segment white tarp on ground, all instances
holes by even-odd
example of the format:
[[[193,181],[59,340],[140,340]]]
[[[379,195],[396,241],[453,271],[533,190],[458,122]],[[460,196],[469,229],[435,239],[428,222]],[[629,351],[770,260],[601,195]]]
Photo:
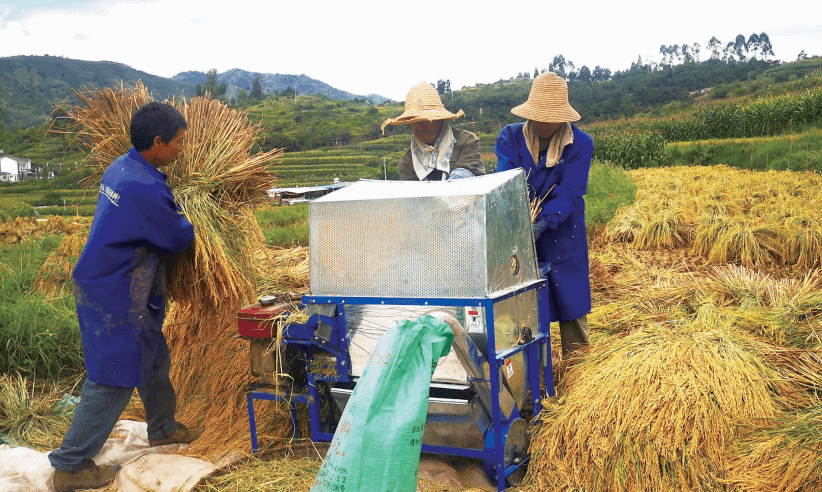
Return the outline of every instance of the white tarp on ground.
[[[149,447],[145,423],[125,420],[117,423],[112,434],[101,451],[93,460],[99,465],[118,464],[123,467],[117,475],[112,491],[119,492],[142,492],[148,490],[160,492],[189,491],[204,476],[227,464],[230,459],[218,464],[199,459],[173,454],[186,446],[180,444],[155,447]],[[54,491],[53,482],[54,470],[47,459],[48,454],[27,448],[2,445],[0,449],[0,491],[7,492]]]

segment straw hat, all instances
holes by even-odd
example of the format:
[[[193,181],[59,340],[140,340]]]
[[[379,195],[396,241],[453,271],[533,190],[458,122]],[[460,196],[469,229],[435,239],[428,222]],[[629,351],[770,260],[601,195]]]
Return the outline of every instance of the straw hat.
[[[433,121],[442,120],[449,121],[465,116],[461,108],[456,114],[452,113],[445,108],[438,92],[430,83],[421,82],[410,89],[405,100],[404,111],[399,117],[386,119],[381,126],[383,131],[387,125],[407,125],[418,122],[425,121]]]
[[[576,122],[582,118],[568,103],[568,91],[567,84],[564,79],[552,72],[546,72],[541,74],[534,79],[528,99],[524,104],[514,107],[511,111],[514,115],[534,121],[552,123]]]

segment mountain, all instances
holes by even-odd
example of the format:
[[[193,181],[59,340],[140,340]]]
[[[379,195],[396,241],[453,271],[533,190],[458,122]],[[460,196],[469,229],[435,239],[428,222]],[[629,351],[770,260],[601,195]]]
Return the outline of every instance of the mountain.
[[[98,62],[78,60],[52,56],[16,56],[0,58],[0,108],[2,108],[2,122],[7,129],[20,126],[25,127],[43,124],[54,109],[54,105],[74,95],[73,89],[85,87],[91,88],[118,87],[123,83],[130,86],[140,79],[159,101],[175,95],[194,95],[195,85],[149,74],[120,63],[104,61]]]
[[[388,99],[380,95],[372,94],[365,96],[356,95],[335,88],[323,82],[304,75],[275,74],[252,72],[234,68],[222,73],[217,73],[217,83],[228,83],[227,98],[235,97],[241,89],[251,93],[253,81],[258,77],[264,93],[279,92],[289,87],[296,89],[298,94],[322,94],[332,99],[341,100],[352,100],[356,98],[371,99],[374,104],[380,104]],[[205,72],[194,71],[180,72],[172,78],[174,80],[191,84],[201,84],[206,81],[207,76]]]
[[[197,84],[206,80],[206,74],[202,72],[183,72],[170,79],[139,71],[121,63],[105,61],[93,62],[46,55],[42,56],[17,56],[0,58],[0,112],[3,126],[7,129],[40,125],[47,121],[56,104],[74,96],[74,89],[84,87],[100,89],[106,87],[119,88],[121,84],[132,85],[140,80],[159,101],[175,96],[191,97],[195,94]],[[322,82],[304,75],[264,74],[234,69],[218,75],[218,81],[229,83],[229,97],[235,96],[242,88],[250,93],[253,80],[259,75],[264,92],[280,91],[289,86],[296,87],[299,93],[323,94],[332,99],[352,100],[358,97],[371,99],[377,105],[387,99],[379,95],[358,96],[334,88]]]

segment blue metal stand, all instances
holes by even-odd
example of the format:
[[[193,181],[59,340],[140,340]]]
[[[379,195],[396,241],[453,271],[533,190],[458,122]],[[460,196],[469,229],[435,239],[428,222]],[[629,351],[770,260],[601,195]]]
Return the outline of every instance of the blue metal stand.
[[[310,369],[313,345],[336,355],[337,374],[331,377],[315,375],[308,369],[307,393],[279,395],[271,391],[252,390],[247,395],[252,439],[252,450],[257,453],[257,440],[253,406],[253,399],[285,401],[291,405],[292,426],[296,435],[296,403],[308,404],[311,423],[311,436],[313,441],[331,441],[333,434],[321,430],[320,401],[316,383],[326,381],[348,381],[350,362],[348,355],[348,342],[345,330],[345,306],[350,305],[398,305],[439,307],[444,306],[472,306],[484,308],[487,333],[487,349],[492,399],[491,426],[486,435],[486,447],[482,450],[422,444],[421,451],[482,459],[489,474],[496,479],[498,490],[504,491],[507,477],[526,464],[528,459],[506,467],[504,453],[508,427],[519,414],[517,409],[504,423],[499,401],[505,361],[522,351],[529,375],[527,380],[531,390],[532,414],[536,415],[542,410],[539,373],[543,374],[546,391],[549,396],[555,396],[551,356],[551,343],[549,305],[545,278],[522,287],[490,298],[397,298],[393,297],[303,296],[303,305],[336,305],[337,316],[313,315],[305,325],[290,324],[284,336],[287,342],[301,345],[306,353],[306,368]],[[499,302],[537,288],[539,324],[532,338],[522,344],[497,352],[494,325],[494,305]],[[315,332],[321,322],[331,327],[331,334],[326,339],[316,336]]]

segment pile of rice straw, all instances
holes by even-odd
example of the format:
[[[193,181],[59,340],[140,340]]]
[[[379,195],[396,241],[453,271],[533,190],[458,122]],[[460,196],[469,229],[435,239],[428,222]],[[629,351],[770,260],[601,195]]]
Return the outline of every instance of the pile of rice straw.
[[[29,380],[18,374],[12,375],[0,375],[0,445],[5,440],[16,446],[24,446],[44,452],[58,447],[70,424],[74,404],[64,396],[63,389],[56,386],[47,387]]]
[[[40,228],[35,218],[22,218],[18,216],[14,219],[9,217],[5,222],[0,221],[0,243],[7,244],[16,244],[22,241]]]
[[[32,290],[48,298],[57,297],[71,293],[71,276],[73,268],[82,252],[88,239],[88,226],[76,222],[68,225],[61,217],[49,216],[44,229],[50,232],[66,233],[58,246],[57,250],[51,253],[44,262],[32,284]]]
[[[172,302],[163,328],[171,351],[171,376],[178,394],[178,419],[190,426],[203,426],[206,432],[189,449],[189,453],[203,455],[248,447],[248,422],[244,386],[251,381],[247,342],[238,338],[236,315],[240,308],[254,301],[257,295],[281,284],[282,278],[287,278],[290,286],[305,290],[307,282],[307,251],[274,250],[266,247],[252,210],[267,200],[266,190],[275,185],[276,179],[266,168],[283,153],[281,149],[252,154],[260,128],[244,115],[207,96],[171,102],[186,118],[188,125],[183,154],[176,163],[162,170],[168,174],[168,182],[187,219],[194,225],[196,237],[193,250],[181,256],[168,286]],[[70,133],[90,150],[96,170],[84,183],[95,187],[109,163],[131,148],[128,132],[131,114],[153,98],[140,82],[133,88],[76,91],[82,105],[62,108],[76,123],[67,129],[53,127],[52,131]],[[284,405],[262,402],[255,406],[258,414],[258,431],[262,438],[283,438],[290,435],[290,421]]]
[[[531,441],[532,460],[522,490],[652,491],[683,490],[822,491],[822,406],[822,274],[817,261],[798,251],[818,251],[809,227],[818,217],[817,199],[811,190],[820,179],[800,173],[748,173],[721,167],[633,171],[640,187],[635,205],[621,209],[602,235],[591,238],[591,278],[594,309],[588,317],[592,346],[574,355],[562,378],[555,398],[540,416]],[[709,232],[719,222],[729,226],[715,234]],[[745,224],[745,213],[755,211]]]
[[[779,409],[771,393],[790,394],[797,390],[782,381],[777,368],[767,362],[754,338],[723,327],[709,311],[689,325],[649,324],[627,335],[600,338],[581,362],[569,369],[558,393],[561,397],[543,413],[531,446],[532,459],[526,483],[536,490],[586,490],[609,491],[634,490],[725,490],[721,480],[734,443],[745,429],[741,425],[756,419],[774,419]]]

